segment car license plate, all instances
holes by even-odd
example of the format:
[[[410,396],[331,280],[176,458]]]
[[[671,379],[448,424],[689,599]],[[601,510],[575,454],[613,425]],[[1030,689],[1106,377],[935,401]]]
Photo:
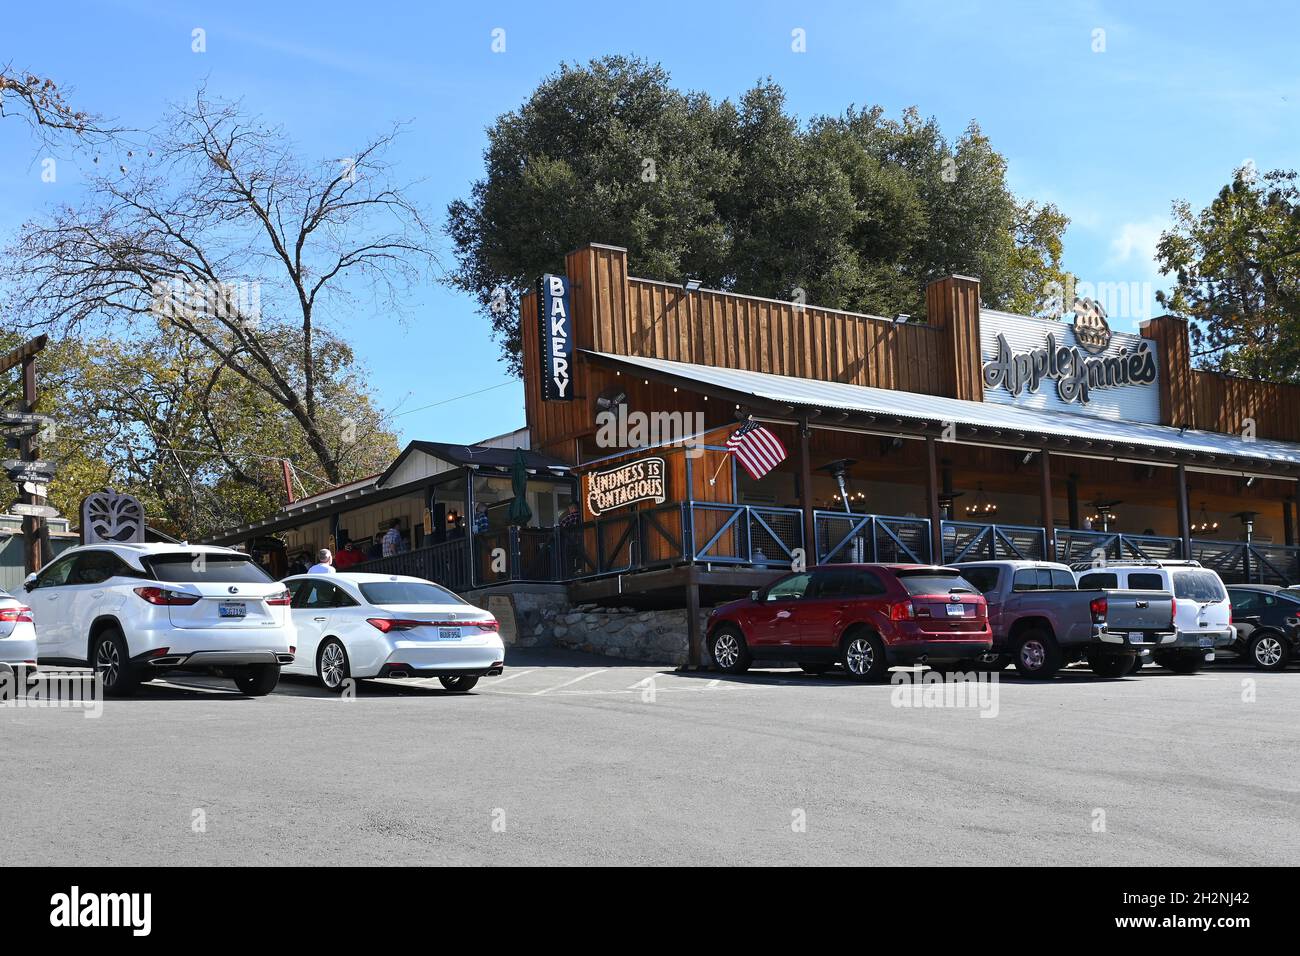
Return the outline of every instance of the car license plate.
[[[246,616],[247,610],[245,603],[224,603],[219,606],[219,616],[223,618],[242,618]]]
[[[458,640],[461,635],[459,627],[440,627],[438,635],[440,640]]]
[[[1145,643],[1146,641],[1144,632],[1129,632],[1128,636],[1130,643],[1136,644]]]
[[[946,607],[948,617],[960,617],[964,616],[964,605],[960,604],[948,604]]]
[[[1199,646],[1202,648],[1212,648],[1214,645],[1214,637],[1211,635],[1204,635],[1199,638]]]

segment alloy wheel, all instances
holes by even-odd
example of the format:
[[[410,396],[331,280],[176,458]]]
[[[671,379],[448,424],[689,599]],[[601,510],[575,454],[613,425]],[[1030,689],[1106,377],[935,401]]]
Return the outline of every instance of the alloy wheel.
[[[717,638],[714,645],[714,657],[719,666],[726,668],[734,666],[739,659],[740,651],[736,638],[731,633],[724,633]]]
[[[111,687],[116,684],[121,671],[121,662],[119,652],[115,642],[106,639],[99,645],[96,655],[96,670],[99,675],[104,686]]]
[[[345,661],[343,649],[337,642],[331,642],[322,650],[321,659],[321,677],[323,682],[327,687],[332,689],[340,686],[344,678]]]
[[[1255,644],[1254,655],[1258,664],[1267,667],[1275,667],[1282,658],[1283,652],[1281,642],[1276,638],[1269,636],[1264,636]]]
[[[846,649],[845,664],[849,671],[858,676],[866,674],[874,664],[874,648],[869,640],[860,637],[851,641]]]
[[[1039,670],[1044,666],[1046,655],[1046,649],[1040,640],[1029,640],[1024,643],[1020,652],[1021,660],[1027,670]]]

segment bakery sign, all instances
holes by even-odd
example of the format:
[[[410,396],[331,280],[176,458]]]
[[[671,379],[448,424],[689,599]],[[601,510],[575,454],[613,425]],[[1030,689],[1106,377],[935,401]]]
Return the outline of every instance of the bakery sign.
[[[1086,407],[1097,401],[1099,391],[1127,389],[1131,392],[1125,402],[1110,402],[1117,412],[1133,420],[1151,420],[1138,409],[1119,408],[1120,404],[1148,405],[1159,400],[1153,387],[1157,381],[1157,357],[1150,340],[1128,333],[1112,333],[1103,306],[1091,299],[1078,299],[1074,302],[1072,327],[1060,322],[985,313],[981,317],[984,358],[982,368],[986,397],[996,400],[989,392],[1003,390],[1014,398],[1038,395],[1045,385],[1051,385],[1058,401],[1047,405]],[[1145,397],[1135,400],[1131,389],[1139,389]]]
[[[605,471],[591,473],[586,476],[586,502],[589,513],[596,517],[609,511],[647,501],[662,503],[666,500],[665,460],[659,456],[637,460]]]
[[[550,401],[573,401],[572,384],[573,332],[569,283],[566,276],[547,274],[538,279],[538,309],[542,399]]]

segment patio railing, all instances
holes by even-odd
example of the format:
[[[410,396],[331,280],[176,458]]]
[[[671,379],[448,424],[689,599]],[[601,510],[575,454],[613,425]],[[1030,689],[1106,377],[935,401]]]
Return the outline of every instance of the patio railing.
[[[505,528],[355,565],[353,570],[415,575],[437,581],[458,591],[513,581],[564,582],[691,563],[779,570],[789,568],[805,545],[802,511],[792,508],[693,501],[618,513],[569,528]],[[1054,554],[1049,555],[1043,527],[944,520],[941,525],[942,563],[996,559],[1051,559],[1073,565],[1110,561],[1184,558],[1181,538],[1057,528]],[[929,519],[820,510],[814,513],[814,540],[802,557],[809,564],[871,562],[929,563],[933,560]],[[1269,544],[1193,539],[1191,557],[1219,573],[1228,583],[1300,583],[1300,547]]]

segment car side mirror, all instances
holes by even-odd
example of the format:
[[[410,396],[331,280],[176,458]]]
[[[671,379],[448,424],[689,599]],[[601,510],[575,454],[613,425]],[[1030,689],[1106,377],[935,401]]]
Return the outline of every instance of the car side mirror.
[[[23,586],[25,590],[30,592],[35,586],[37,578],[37,574],[33,572],[24,579]]]
[[[751,601],[756,602],[760,602],[760,590],[756,589],[750,591],[750,597]]]

